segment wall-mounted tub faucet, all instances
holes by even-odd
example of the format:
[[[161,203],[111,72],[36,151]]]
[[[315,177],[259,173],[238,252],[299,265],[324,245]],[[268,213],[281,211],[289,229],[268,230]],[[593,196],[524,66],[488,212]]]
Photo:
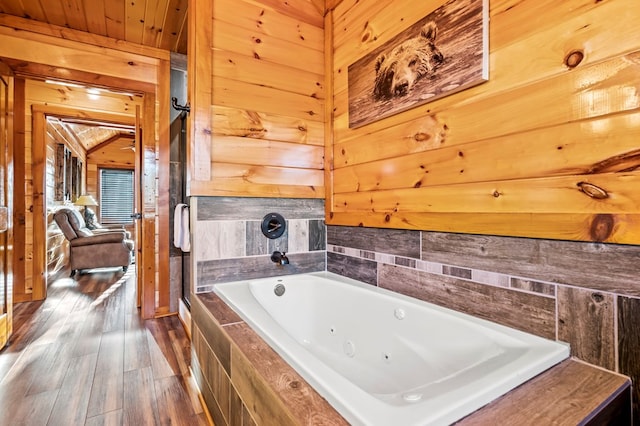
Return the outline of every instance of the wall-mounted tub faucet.
[[[273,262],[281,265],[285,265],[289,264],[289,260],[286,256],[286,252],[274,251],[271,256],[271,261],[274,261]]]

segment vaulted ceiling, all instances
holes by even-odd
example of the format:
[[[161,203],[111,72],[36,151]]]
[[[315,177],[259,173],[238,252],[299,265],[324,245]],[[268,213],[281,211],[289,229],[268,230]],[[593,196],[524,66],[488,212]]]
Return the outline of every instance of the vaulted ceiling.
[[[0,0],[0,12],[5,14],[112,38],[146,46],[158,48],[184,54],[187,50],[187,0],[19,0]]]

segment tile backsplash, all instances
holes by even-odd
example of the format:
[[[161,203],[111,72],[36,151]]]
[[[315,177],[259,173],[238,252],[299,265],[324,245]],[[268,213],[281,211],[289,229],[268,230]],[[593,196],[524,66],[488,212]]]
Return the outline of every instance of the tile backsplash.
[[[191,197],[191,218],[193,239],[191,252],[193,257],[195,293],[211,292],[216,283],[288,274],[326,270],[326,231],[324,223],[324,201],[317,199],[291,199],[224,197]],[[270,239],[262,235],[261,226],[263,216],[274,212],[279,213],[285,218],[287,225],[285,233],[280,238]],[[273,251],[286,252],[290,261],[290,265],[277,265],[270,260],[270,256]]]

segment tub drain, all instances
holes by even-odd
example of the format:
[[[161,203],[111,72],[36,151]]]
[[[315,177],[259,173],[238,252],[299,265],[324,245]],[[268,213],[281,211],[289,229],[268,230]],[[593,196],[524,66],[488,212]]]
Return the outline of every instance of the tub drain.
[[[280,283],[274,287],[274,292],[276,296],[281,296],[285,293],[286,289],[284,285]]]

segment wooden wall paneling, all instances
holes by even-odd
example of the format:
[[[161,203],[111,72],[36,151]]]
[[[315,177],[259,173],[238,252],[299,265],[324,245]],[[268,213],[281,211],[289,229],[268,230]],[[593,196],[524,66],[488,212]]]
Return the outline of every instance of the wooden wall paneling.
[[[157,232],[155,238],[158,259],[156,263],[156,279],[158,294],[156,301],[156,315],[163,315],[171,313],[170,288],[169,254],[171,237],[169,220],[170,190],[170,112],[171,104],[165,100],[170,99],[170,60],[162,60],[159,65],[158,72],[158,79],[167,83],[159,85],[158,94],[159,103],[157,107],[157,117],[153,117],[157,125],[157,156],[156,169],[157,187],[155,210],[157,214]],[[156,114],[156,107],[153,103],[149,108],[149,113]],[[144,127],[148,129],[155,127]]]
[[[263,138],[259,139],[236,137],[216,137],[212,150],[213,157],[217,162],[238,164],[265,165],[294,168],[302,168],[322,170],[324,148],[320,146],[275,141]]]
[[[491,234],[495,235],[540,238],[553,238],[563,240],[582,240],[628,244],[636,243],[640,237],[640,215],[636,214],[595,215],[585,214],[538,213],[534,215],[529,213],[439,213],[423,212],[417,213],[359,212],[355,214],[351,212],[330,212],[326,222],[348,226],[413,229],[474,234]]]
[[[223,78],[271,88],[294,93],[319,99],[325,99],[325,92],[323,84],[323,74],[314,73],[307,69],[300,69],[266,60],[260,57],[250,56],[232,51],[222,50],[215,53],[213,63],[217,75]],[[282,79],[283,74],[291,77]]]
[[[500,181],[445,185],[381,191],[334,193],[333,211],[338,212],[374,211],[391,213],[396,212],[407,212],[516,213],[525,211],[531,213],[592,213],[597,214],[637,212],[640,207],[640,200],[633,195],[640,179],[640,174],[636,172],[629,173],[610,173],[586,176],[581,175]]]
[[[260,139],[264,138],[276,141],[312,145],[324,147],[324,134],[323,129],[324,123],[317,121],[304,120],[294,117],[288,117],[260,112],[249,109],[237,109],[214,105],[212,109],[212,120],[215,124],[214,135]]]
[[[324,132],[325,136],[324,155],[325,217],[329,217],[334,203],[333,194],[335,191],[334,187],[335,163],[334,132],[333,124],[334,120],[334,114],[333,110],[334,106],[333,98],[334,89],[333,72],[334,60],[333,56],[334,34],[334,13],[331,9],[325,16],[324,58],[325,66],[325,109],[324,113],[325,119]]]
[[[142,20],[143,25],[142,44],[160,47],[162,37],[165,29],[165,21],[169,0],[160,0],[156,2],[146,2],[143,21]]]
[[[203,153],[210,154],[207,179],[191,179],[190,195],[227,195],[285,197],[323,197],[317,194],[324,192],[322,149],[314,149],[307,145],[320,145],[324,135],[324,75],[322,15],[315,6],[306,2],[296,5],[303,9],[285,10],[275,2],[226,2],[215,2],[210,10],[213,27],[209,49],[215,49],[209,67],[209,78],[215,98],[210,101],[213,138],[207,137],[210,146]],[[235,147],[240,140],[229,137],[244,137],[241,145],[246,149]],[[196,139],[196,151],[200,142]],[[246,152],[253,152],[248,158]]]
[[[324,198],[323,170],[319,170],[263,166],[237,165],[225,163],[216,163],[212,174],[213,180],[209,185],[211,190],[217,195],[226,195],[231,196],[240,194],[258,196],[271,196],[291,198]],[[196,183],[191,183],[194,188]]]
[[[322,27],[323,21],[323,16],[321,12],[317,10],[314,6],[310,4],[308,0],[295,0],[284,3],[278,0],[261,0],[261,6],[272,9],[277,12],[313,26]]]
[[[138,252],[140,258],[136,261],[141,284],[142,318],[150,318],[155,317],[158,286],[157,279],[158,265],[156,261],[157,221],[156,213],[157,163],[156,128],[155,123],[156,119],[155,110],[156,97],[148,93],[145,97],[141,117],[144,131],[142,135],[141,150],[141,195],[142,207],[141,232],[142,250]]]
[[[622,16],[631,6],[629,0],[608,3],[606,9],[602,3],[596,7],[574,4],[573,15],[570,20],[562,14],[571,9],[561,6],[562,13],[556,13],[557,6],[547,8],[543,18],[537,19],[536,33],[514,34],[507,42],[500,44],[493,43],[504,32],[508,32],[513,20],[509,19],[503,23],[503,15],[517,14],[523,20],[522,15],[537,16],[527,8],[517,8],[496,16],[495,11],[491,10],[490,37],[491,60],[489,81],[466,92],[430,103],[427,109],[439,111],[439,105],[448,106],[461,99],[466,100],[475,96],[507,90],[555,75],[565,73],[568,69],[564,61],[571,51],[582,51],[585,55],[580,67],[638,49],[633,37],[635,18],[628,13],[620,22],[616,17],[616,32],[607,31],[602,26],[602,16]],[[366,35],[367,40],[373,40],[372,45],[364,47],[358,42],[359,36],[353,35],[347,39],[350,44],[341,48],[338,41],[335,48],[336,64],[334,68],[337,98],[336,113],[340,129],[347,129],[347,66],[394,35],[397,31],[385,37],[380,34]],[[395,22],[383,16],[375,16],[373,12],[355,16],[348,26],[365,31]],[[414,110],[387,120],[396,123],[423,115]],[[422,7],[408,0],[406,8],[395,4],[393,8],[402,14],[417,7]],[[548,47],[535,50],[535,61],[531,60],[528,49],[521,45]],[[365,1],[360,7],[376,7]],[[567,32],[565,28],[576,28],[576,32]],[[609,37],[599,37],[604,30]],[[379,129],[382,124],[374,124],[372,128]],[[567,3],[582,3],[577,0]],[[513,60],[520,55],[522,60]],[[340,31],[340,35],[344,35],[345,31]]]
[[[107,29],[107,22],[109,21],[108,16],[114,11],[108,10],[110,11],[105,10],[105,0],[99,0],[92,3],[90,7],[85,7],[84,12],[86,19],[86,23],[87,31],[94,34],[108,34]],[[116,3],[112,5],[117,9]],[[124,40],[124,36],[120,38]]]
[[[125,10],[126,18],[127,22],[126,27],[127,36],[132,43],[139,44],[143,44],[143,37],[145,25],[145,6],[146,2],[127,2]]]
[[[125,40],[126,34],[125,26],[119,24],[126,22],[126,5],[116,1],[108,0],[104,0],[106,1],[104,13],[101,17],[106,20],[106,36],[119,40]],[[138,45],[131,43],[135,46]]]
[[[344,119],[346,115],[346,93],[336,94],[336,137],[338,142],[348,138],[357,138],[381,129],[425,115],[433,115],[448,126],[447,141],[463,143],[514,134],[568,122],[598,118],[614,113],[635,112],[639,102],[637,98],[626,94],[624,78],[638,72],[638,63],[633,59],[640,51],[614,56],[604,61],[593,64],[583,64],[569,72],[560,66],[556,75],[508,90],[502,88],[497,81],[499,77],[493,77],[487,85],[492,84],[495,90],[474,96],[482,86],[440,99],[409,111],[357,129],[349,129]],[[582,91],[574,90],[586,79],[594,82]],[[594,105],[599,96],[606,97],[614,101]],[[506,116],[517,116],[518,120],[500,120]],[[609,74],[612,69],[618,70],[614,78]],[[597,133],[603,129],[594,128]]]
[[[197,195],[201,190],[192,187],[193,183],[208,182],[211,178],[211,136],[213,127],[211,107],[214,103],[213,98],[212,76],[213,64],[213,1],[205,1],[189,0],[188,5],[188,39],[190,40],[188,58],[188,72],[189,78],[188,97],[192,107],[187,124],[190,143],[187,144],[187,154],[189,166],[187,179],[188,183],[187,191],[188,195]]]
[[[162,27],[163,36],[158,47],[165,50],[175,52],[180,52],[185,55],[187,51],[186,43],[183,47],[181,43],[185,42],[187,38],[185,35],[187,31],[186,25],[187,17],[187,0],[169,0],[168,10],[173,10],[176,14],[173,19],[166,19]]]
[[[324,113],[321,101],[312,96],[286,92],[266,87],[256,86],[243,82],[235,81],[213,76],[213,89],[216,96],[216,104],[228,107],[243,109],[249,105],[254,109],[258,111],[316,121],[323,122]]]
[[[341,31],[334,44],[334,95],[335,107],[334,134],[336,162],[334,199],[328,217],[329,223],[425,229],[565,238],[601,241],[633,241],[634,237],[622,234],[621,229],[632,232],[637,206],[630,191],[621,188],[605,192],[583,183],[598,180],[602,184],[636,179],[621,172],[635,168],[637,146],[624,134],[637,132],[629,116],[636,114],[640,99],[623,94],[633,72],[626,64],[638,54],[637,42],[630,41],[634,17],[627,17],[609,38],[602,38],[602,15],[612,17],[629,6],[625,0],[605,8],[590,6],[572,10],[569,20],[573,26],[586,30],[567,33],[557,17],[549,17],[540,28],[521,37],[491,45],[491,80],[483,85],[358,129],[349,129],[345,121],[347,78],[344,68],[374,46],[365,46],[359,37],[344,37],[344,46],[337,40],[350,31],[373,31],[376,40],[386,40],[382,33],[400,22],[395,19],[403,13],[386,9],[376,15],[364,11],[373,4],[342,4],[336,10],[335,28]],[[524,45],[550,44],[556,47],[542,51],[532,67],[526,59],[513,65],[514,53]],[[497,9],[492,9],[491,34],[501,33],[503,22],[512,22],[511,11],[505,8],[494,18]],[[571,71],[564,58],[573,50],[582,50],[586,59]],[[571,230],[552,225],[550,217],[556,213],[565,213],[571,217],[560,218]],[[591,197],[610,197],[603,203],[579,198],[580,188],[591,192]],[[445,209],[463,223],[444,223]],[[570,183],[561,176],[577,178],[583,173],[596,175]],[[481,185],[486,182],[488,187],[478,192],[460,184]],[[608,127],[615,113],[623,127]],[[527,199],[510,204],[515,193],[526,195]],[[624,47],[605,48],[619,38]],[[563,6],[560,13],[565,19],[572,9]],[[594,104],[601,94],[612,101]],[[564,199],[567,192],[574,196],[572,204]],[[595,85],[581,86],[579,81],[593,81]],[[493,200],[478,195],[493,192]],[[433,194],[424,188],[434,184]],[[592,50],[592,41],[602,48]],[[538,161],[540,157],[551,158],[548,162]],[[550,228],[542,232],[538,223]],[[571,130],[583,130],[576,137]],[[485,216],[470,217],[474,212]],[[518,120],[502,120],[514,116]],[[576,193],[570,191],[580,184]],[[490,213],[501,214],[492,218]]]
[[[26,213],[27,209],[26,186],[28,179],[25,164],[25,159],[27,151],[25,134],[26,130],[25,114],[18,114],[17,111],[25,111],[26,106],[25,95],[25,80],[21,78],[14,78],[13,118],[14,174],[14,183],[13,187],[14,201],[13,217],[14,235],[13,260],[12,264],[14,277],[14,302],[28,300],[27,294],[26,271]]]
[[[336,126],[339,133],[338,142],[351,138],[357,138],[365,134],[374,133],[392,125],[420,117],[426,114],[435,113],[448,108],[460,99],[467,102],[475,96],[484,93],[502,91],[521,86],[527,81],[535,81],[544,76],[566,73],[567,69],[563,59],[572,49],[581,50],[587,41],[589,46],[596,42],[598,48],[591,49],[580,67],[612,57],[616,54],[633,50],[633,38],[629,35],[633,32],[634,18],[626,14],[619,33],[611,34],[615,39],[616,48],[612,48],[611,39],[599,37],[598,26],[585,24],[601,21],[601,10],[590,12],[589,17],[577,16],[573,28],[590,27],[589,34],[578,32],[579,39],[564,41],[564,48],[537,50],[542,55],[549,55],[547,59],[541,58],[526,69],[511,71],[515,65],[513,52],[502,52],[493,43],[494,35],[501,32],[500,17],[491,17],[491,73],[489,82],[460,94],[445,98],[408,112],[359,129],[349,131],[346,122],[346,68],[354,59],[353,57],[343,58],[341,63],[337,58],[334,75],[336,79]],[[566,24],[551,27],[537,35],[538,39],[532,41],[533,45],[558,45],[558,41],[567,39]],[[616,4],[610,3],[608,7],[615,7],[610,16],[619,8],[630,7],[622,0]],[[513,43],[513,49],[523,50],[521,44]],[[554,20],[554,16],[550,16],[542,21]],[[538,68],[542,66],[548,67],[543,71]],[[522,66],[530,61],[522,60]],[[519,97],[515,94],[509,94],[515,98]],[[625,45],[617,50],[619,44]],[[366,15],[370,19],[374,19],[370,15]],[[448,122],[448,127],[453,128]]]
[[[32,215],[33,221],[32,236],[46,236],[45,185],[46,146],[45,145],[46,118],[44,112],[33,108],[32,112],[33,116],[33,120],[32,159],[31,163],[33,176],[33,210]],[[46,262],[45,258],[46,248],[46,238],[32,238],[33,243],[32,252],[32,278],[33,282],[32,295],[32,300],[41,300],[45,298],[47,293],[46,278]]]
[[[263,42],[263,37],[284,40],[299,45],[300,47],[318,50],[322,47],[324,38],[323,25],[314,19],[314,23],[309,23],[295,16],[290,16],[277,9],[271,8],[264,3],[260,5],[246,0],[241,0],[233,3],[233,7],[229,7],[228,3],[222,2],[214,2],[214,14],[216,22],[221,21],[232,26],[250,31],[255,34],[252,38],[258,43],[258,38]]]
[[[452,183],[476,182],[482,180],[499,180],[577,174],[590,174],[608,172],[620,172],[635,167],[640,150],[637,141],[640,136],[640,127],[633,124],[640,121],[640,112],[558,125],[510,135],[457,145],[454,134],[449,137],[442,128],[433,133],[411,130],[411,126],[420,126],[422,119],[391,128],[361,140],[356,140],[336,145],[336,192],[348,192],[357,189],[361,190],[438,185]],[[393,139],[398,143],[387,143]],[[518,161],[505,161],[510,158]]]

